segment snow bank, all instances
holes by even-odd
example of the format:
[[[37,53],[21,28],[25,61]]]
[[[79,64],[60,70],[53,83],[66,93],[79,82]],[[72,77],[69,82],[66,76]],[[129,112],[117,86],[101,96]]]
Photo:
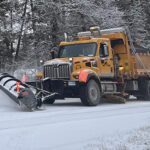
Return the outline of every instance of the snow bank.
[[[149,150],[150,148],[150,126],[148,126],[146,127],[140,128],[140,129],[129,132],[123,135],[119,134],[112,137],[99,138],[95,139],[95,141],[88,143],[90,144],[85,145],[83,149],[88,150],[121,150]]]

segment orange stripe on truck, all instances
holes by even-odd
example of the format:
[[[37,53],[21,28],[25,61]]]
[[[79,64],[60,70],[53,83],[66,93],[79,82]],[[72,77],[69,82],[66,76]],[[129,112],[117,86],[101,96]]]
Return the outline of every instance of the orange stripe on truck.
[[[81,70],[79,76],[79,81],[81,82],[85,82],[86,84],[88,76],[88,72],[85,70]]]

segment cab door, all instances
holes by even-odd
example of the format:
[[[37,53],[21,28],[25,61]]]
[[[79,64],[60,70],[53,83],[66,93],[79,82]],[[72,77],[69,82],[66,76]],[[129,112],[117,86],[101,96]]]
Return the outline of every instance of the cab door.
[[[100,43],[99,50],[99,63],[100,73],[100,77],[105,78],[113,78],[114,76],[114,67],[112,50],[111,46],[110,41],[104,41]]]

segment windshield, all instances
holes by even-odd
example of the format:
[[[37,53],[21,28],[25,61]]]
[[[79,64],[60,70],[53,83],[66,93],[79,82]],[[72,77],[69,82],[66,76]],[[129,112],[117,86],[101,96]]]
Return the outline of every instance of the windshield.
[[[60,46],[59,54],[59,58],[72,57],[76,57],[91,56],[89,57],[95,56],[97,45],[96,43],[85,43],[83,44],[76,44],[72,45]]]

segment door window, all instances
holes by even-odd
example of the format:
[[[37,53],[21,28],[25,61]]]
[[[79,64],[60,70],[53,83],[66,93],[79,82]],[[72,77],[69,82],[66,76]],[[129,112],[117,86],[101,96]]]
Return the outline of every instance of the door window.
[[[109,55],[108,49],[108,45],[104,43],[101,43],[100,48],[100,56],[101,58],[106,57],[110,56]]]

